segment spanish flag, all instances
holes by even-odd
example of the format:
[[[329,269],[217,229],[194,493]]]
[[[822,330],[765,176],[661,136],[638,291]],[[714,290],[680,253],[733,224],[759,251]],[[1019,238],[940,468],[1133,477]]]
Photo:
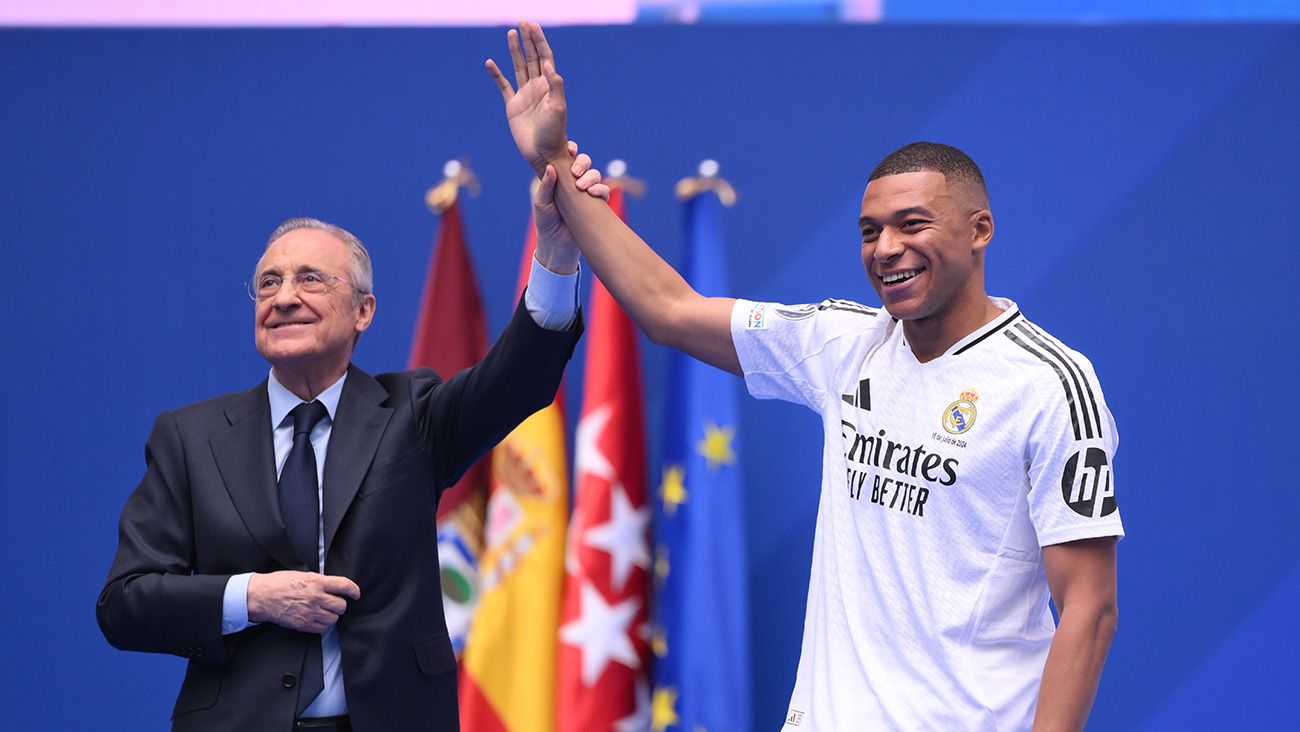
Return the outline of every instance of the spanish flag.
[[[491,487],[488,497],[484,550],[478,563],[479,602],[461,659],[460,694],[461,728],[467,732],[549,732],[554,729],[556,690],[555,672],[567,517],[568,473],[561,390],[554,403],[526,419],[493,450]],[[536,244],[535,226],[530,222],[521,266],[519,292],[526,284]]]

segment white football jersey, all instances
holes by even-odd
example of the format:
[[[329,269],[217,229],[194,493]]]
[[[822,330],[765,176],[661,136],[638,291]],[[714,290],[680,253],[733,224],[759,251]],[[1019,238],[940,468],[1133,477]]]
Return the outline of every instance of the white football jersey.
[[[802,403],[821,415],[825,432],[821,488],[800,662],[784,732],[863,730],[1021,730],[1031,726],[1041,674],[1054,630],[1040,547],[1085,538],[1123,535],[1111,468],[1119,437],[1090,362],[1025,319],[1011,300],[991,299],[1003,313],[929,363],[918,363],[899,324],[884,310],[838,300],[794,306],[739,300],[732,313],[732,335],[750,394]]]

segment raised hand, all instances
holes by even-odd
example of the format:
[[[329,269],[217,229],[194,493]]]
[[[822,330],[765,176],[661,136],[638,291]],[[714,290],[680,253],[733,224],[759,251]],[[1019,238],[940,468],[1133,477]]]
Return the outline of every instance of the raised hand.
[[[507,39],[517,86],[512,85],[491,58],[484,65],[503,95],[509,127],[520,153],[540,177],[548,161],[564,152],[566,145],[566,108],[563,80],[556,71],[554,55],[540,26],[524,20],[517,29],[508,30]]]

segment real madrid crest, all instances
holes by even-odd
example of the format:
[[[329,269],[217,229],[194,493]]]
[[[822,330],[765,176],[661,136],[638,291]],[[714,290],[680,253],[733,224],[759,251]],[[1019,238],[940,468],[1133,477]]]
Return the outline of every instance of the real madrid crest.
[[[941,423],[945,430],[952,434],[962,434],[970,430],[975,422],[977,414],[975,403],[980,399],[978,393],[972,389],[967,389],[960,394],[960,398],[947,406],[941,417]]]

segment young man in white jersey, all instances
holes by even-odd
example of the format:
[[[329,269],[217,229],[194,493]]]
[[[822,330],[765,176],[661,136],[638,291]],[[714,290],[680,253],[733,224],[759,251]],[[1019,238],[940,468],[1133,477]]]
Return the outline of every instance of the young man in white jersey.
[[[1115,543],[1123,534],[1110,469],[1118,436],[1090,363],[1023,318],[1014,303],[984,293],[983,263],[994,229],[982,175],[966,154],[945,145],[915,142],[891,154],[871,173],[860,217],[863,264],[885,310],[834,300],[794,307],[699,295],[606,207],[589,199],[568,182],[587,168],[565,150],[565,100],[551,50],[538,26],[526,22],[508,36],[518,92],[490,60],[487,68],[501,90],[514,142],[543,181],[535,202],[538,227],[568,227],[597,275],[648,337],[743,377],[753,395],[802,403],[820,413],[827,438],[801,660],[783,730],[1079,730],[1087,719],[1117,621]],[[1061,615],[1057,626],[1047,606],[1049,592]]]

